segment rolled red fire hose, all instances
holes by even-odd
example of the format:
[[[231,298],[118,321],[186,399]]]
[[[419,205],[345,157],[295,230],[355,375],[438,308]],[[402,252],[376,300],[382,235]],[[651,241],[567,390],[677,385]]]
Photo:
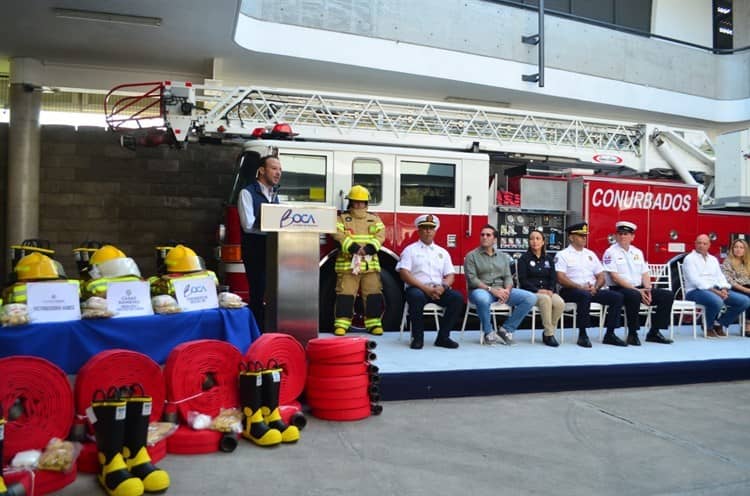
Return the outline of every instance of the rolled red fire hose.
[[[326,364],[349,364],[375,360],[377,356],[372,351],[376,346],[376,342],[363,337],[344,337],[340,338],[316,338],[308,341],[306,350],[308,359],[311,363]]]
[[[180,344],[174,348],[168,357],[164,371],[166,387],[167,402],[176,406],[182,420],[188,419],[188,412],[192,411],[208,415],[213,418],[217,416],[222,408],[237,408],[239,404],[238,381],[239,367],[242,357],[238,349],[229,343],[217,340],[198,340]]]
[[[280,404],[289,404],[297,400],[305,387],[305,380],[307,372],[307,362],[304,347],[291,335],[280,333],[266,333],[252,343],[245,355],[245,361],[260,362],[263,366],[267,366],[270,360],[275,360],[282,369],[279,399]]]
[[[51,438],[65,439],[68,435],[73,421],[73,394],[67,376],[59,367],[44,359],[31,356],[14,356],[0,359],[0,402],[3,406],[6,417],[3,464],[7,464],[17,452],[33,449],[44,449]]]
[[[90,406],[93,393],[97,390],[107,391],[111,386],[120,387],[137,383],[142,386],[145,394],[152,397],[152,408],[150,418],[150,422],[160,421],[164,408],[165,394],[165,383],[161,368],[156,362],[146,355],[138,352],[121,349],[114,349],[101,352],[89,359],[79,371],[75,383],[75,395],[76,413],[80,416],[85,415],[86,409]]]

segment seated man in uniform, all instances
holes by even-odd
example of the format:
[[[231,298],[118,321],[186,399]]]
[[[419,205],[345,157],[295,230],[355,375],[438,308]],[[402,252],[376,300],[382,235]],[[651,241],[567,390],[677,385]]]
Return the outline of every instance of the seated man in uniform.
[[[406,286],[406,295],[411,321],[411,349],[419,349],[423,348],[423,311],[425,304],[432,302],[444,307],[445,311],[439,322],[439,328],[435,346],[450,348],[458,348],[458,343],[450,339],[450,333],[459,319],[463,303],[463,296],[451,288],[455,273],[450,254],[443,248],[434,243],[434,238],[439,225],[439,218],[434,215],[420,215],[414,224],[418,228],[419,240],[405,248],[396,267]]]
[[[558,281],[561,286],[560,295],[566,302],[574,302],[577,306],[577,319],[579,331],[577,345],[588,348],[592,346],[587,333],[590,322],[590,305],[592,301],[608,307],[606,319],[606,333],[603,339],[603,343],[619,346],[628,346],[625,342],[615,335],[614,331],[618,324],[623,303],[623,297],[620,293],[605,289],[605,279],[602,265],[594,252],[585,248],[588,234],[588,224],[584,222],[569,226],[566,230],[569,241],[568,247],[558,253],[555,260]]]
[[[669,290],[651,287],[651,278],[647,263],[641,250],[632,245],[637,227],[634,223],[626,221],[618,221],[616,225],[616,242],[605,251],[603,258],[603,262],[610,289],[619,292],[623,295],[628,328],[627,344],[637,346],[641,344],[637,332],[640,327],[639,312],[641,303],[656,310],[651,320],[651,328],[646,337],[646,341],[667,344],[673,343],[660,333],[660,329],[666,329],[669,323],[674,296]]]

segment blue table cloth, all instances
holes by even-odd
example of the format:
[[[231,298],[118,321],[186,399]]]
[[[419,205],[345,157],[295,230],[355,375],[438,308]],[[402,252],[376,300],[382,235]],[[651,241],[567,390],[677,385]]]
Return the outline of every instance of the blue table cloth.
[[[0,328],[0,357],[30,355],[44,358],[56,364],[68,374],[76,374],[89,358],[104,350],[117,349],[126,349],[140,352],[149,356],[159,364],[164,364],[171,350],[180,343],[200,339],[218,339],[233,344],[244,354],[252,342],[259,337],[260,332],[251,312],[246,308],[232,310],[216,309],[152,316],[71,321]]]

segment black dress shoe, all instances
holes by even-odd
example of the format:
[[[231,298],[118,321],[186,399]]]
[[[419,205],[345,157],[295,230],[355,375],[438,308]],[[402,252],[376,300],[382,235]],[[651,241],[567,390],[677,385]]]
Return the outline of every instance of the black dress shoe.
[[[417,336],[412,336],[410,346],[411,349],[422,349],[423,347],[423,337],[424,336],[421,335]]]
[[[592,346],[591,341],[586,333],[579,333],[579,338],[578,336],[577,344],[582,347],[589,348],[593,347]]]
[[[459,347],[459,344],[449,338],[443,338],[435,341],[434,345],[440,347],[442,347],[450,349],[454,349]]]
[[[645,340],[648,342],[653,342],[663,344],[670,344],[674,341],[665,337],[657,330],[656,332],[649,332],[647,335]]]
[[[546,336],[548,335],[543,335],[543,343],[548,346],[553,347],[558,347],[559,345],[554,335]]]
[[[637,332],[629,332],[627,338],[627,344],[630,345],[637,346],[641,346],[641,343],[638,335]]]
[[[607,332],[602,340],[603,344],[607,344],[617,346],[625,347],[628,345],[624,341],[619,338],[614,332]]]

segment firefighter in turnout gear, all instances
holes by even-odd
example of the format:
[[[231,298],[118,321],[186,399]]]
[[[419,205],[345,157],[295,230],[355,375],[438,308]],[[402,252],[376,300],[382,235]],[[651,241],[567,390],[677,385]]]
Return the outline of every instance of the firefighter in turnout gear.
[[[337,232],[332,236],[341,246],[335,265],[335,270],[337,274],[334,334],[342,337],[351,325],[356,295],[361,291],[364,306],[365,326],[372,335],[381,335],[383,331],[381,318],[384,306],[379,260],[377,253],[381,248],[385,238],[385,226],[378,216],[367,211],[370,194],[364,186],[354,185],[347,196],[349,202],[348,209],[340,214],[337,219]]]

